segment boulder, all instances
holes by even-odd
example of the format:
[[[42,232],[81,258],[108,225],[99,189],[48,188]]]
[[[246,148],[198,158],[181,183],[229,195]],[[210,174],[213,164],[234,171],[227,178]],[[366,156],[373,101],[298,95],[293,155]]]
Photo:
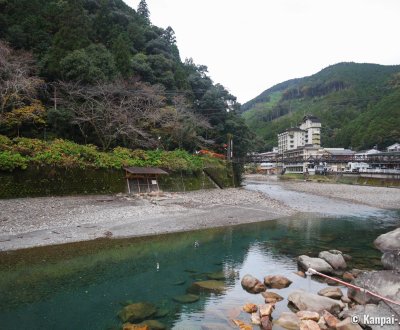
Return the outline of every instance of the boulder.
[[[400,250],[395,250],[393,251],[386,252],[382,255],[381,260],[382,264],[385,269],[394,270],[400,271]]]
[[[157,311],[156,307],[153,304],[145,302],[142,302],[138,303],[130,304],[124,307],[118,314],[118,315],[123,322],[127,322],[127,321],[131,322],[140,321],[150,317],[156,313]]]
[[[261,293],[261,294],[264,298],[266,303],[274,303],[280,301],[282,301],[284,298],[278,294],[274,292],[268,291],[266,291]]]
[[[304,320],[300,321],[300,330],[320,330],[318,323],[312,320]]]
[[[318,290],[318,295],[334,299],[341,299],[341,298],[343,295],[343,293],[340,288],[334,287],[329,287],[322,289],[319,292]]]
[[[299,256],[297,260],[300,267],[305,270],[308,270],[308,268],[312,268],[317,271],[322,273],[326,273],[328,274],[332,273],[333,269],[330,264],[329,264],[324,260],[320,258],[312,258],[308,256],[304,255],[300,256]]]
[[[261,317],[261,318],[265,316],[271,316],[272,313],[275,307],[274,308],[274,304],[266,304],[264,305],[260,305],[259,308],[259,313]]]
[[[335,317],[335,316],[328,312],[329,311],[324,310],[322,316],[325,320],[326,324],[331,328],[336,328],[337,323],[339,323],[339,319]]]
[[[353,323],[350,317],[349,317],[345,319],[336,324],[336,330],[362,330],[361,326],[357,323]]]
[[[243,289],[250,293],[254,293],[254,294],[266,291],[266,288],[264,284],[256,278],[251,275],[247,274],[242,278],[241,283]]]
[[[188,303],[193,303],[199,300],[200,297],[198,295],[190,294],[185,294],[187,295],[182,295],[173,297],[174,302],[175,301],[183,304]]]
[[[256,305],[252,303],[248,303],[244,305],[242,309],[244,309],[242,310],[248,313],[253,313],[257,312],[258,308],[257,305]]]
[[[292,303],[298,310],[309,311],[318,312],[316,313],[321,313],[325,310],[329,311],[330,313],[337,314],[344,308],[344,304],[340,300],[336,300],[329,298],[310,293],[301,290],[297,290],[293,292],[288,296],[288,301]]]
[[[332,268],[336,270],[341,269],[346,269],[347,267],[346,261],[344,259],[342,254],[340,253],[332,253],[328,251],[323,251],[319,253],[318,257],[324,260],[332,266]]]
[[[288,287],[293,282],[287,278],[283,276],[277,275],[270,275],[272,276],[268,276],[264,277],[264,282],[265,286],[271,288],[280,289]]]
[[[365,318],[369,319],[378,318],[391,318],[400,319],[399,311],[397,314],[394,310],[389,307],[386,303],[381,301],[378,305],[375,304],[357,305],[350,309],[344,312],[341,316],[344,318],[350,318],[356,316],[361,326],[367,326],[364,322]],[[399,324],[385,324],[384,327],[378,324],[374,325],[370,324],[368,325],[371,330],[399,330]]]
[[[299,317],[300,320],[312,320],[317,322],[320,318],[320,316],[317,312],[305,311],[300,311],[295,314]]]
[[[399,286],[400,280],[400,273],[394,270],[384,270],[380,271],[370,271],[359,274],[357,278],[353,282],[354,285],[364,288],[374,293],[390,298],[397,298],[394,300],[400,300]],[[361,292],[352,288],[348,288],[348,297],[353,300],[360,304],[377,303],[381,300],[380,299],[369,294],[364,292]]]
[[[269,316],[265,316],[261,318],[261,323],[260,328],[263,330],[272,330],[272,324],[271,320]]]
[[[299,329],[300,320],[297,316],[297,315],[291,312],[283,312],[275,322],[274,320],[274,324],[276,324],[286,329],[293,330],[295,330]]]
[[[251,320],[252,324],[259,325],[261,325],[261,319],[259,313],[252,313],[251,316]]]
[[[384,234],[380,235],[374,242],[375,247],[379,249],[382,252],[386,252],[396,250],[400,250],[400,228],[398,228],[394,230]]]

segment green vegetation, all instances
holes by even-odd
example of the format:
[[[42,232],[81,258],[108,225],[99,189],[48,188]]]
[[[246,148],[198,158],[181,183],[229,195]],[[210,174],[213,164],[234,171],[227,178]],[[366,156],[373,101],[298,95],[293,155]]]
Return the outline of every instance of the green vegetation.
[[[172,171],[197,171],[210,166],[225,166],[224,161],[203,156],[202,157],[189,154],[187,151],[177,149],[173,151],[151,150],[144,151],[139,149],[133,150],[121,147],[117,147],[108,152],[99,151],[97,147],[93,145],[80,145],[70,141],[59,139],[47,142],[42,140],[25,138],[18,138],[10,139],[4,136],[0,135],[0,170],[10,171],[16,169],[26,169],[28,165],[39,166],[49,166],[67,168],[115,169],[120,169],[124,166],[153,167],[160,167]]]
[[[208,149],[224,154],[228,134],[234,134],[235,156],[239,157],[246,154],[254,137],[238,113],[240,107],[235,98],[223,86],[214,83],[208,75],[206,66],[195,64],[192,59],[181,60],[173,29],[169,27],[164,29],[151,24],[151,11],[144,0],[140,1],[136,12],[121,0],[7,0],[0,3],[0,133],[9,137],[25,137],[54,140],[61,138],[79,143],[99,146],[102,150],[112,152],[94,157],[91,145],[81,152],[95,158],[88,161],[99,167],[114,167],[128,161],[114,149],[118,147],[150,150],[161,149],[169,151],[181,149],[191,152],[201,149]],[[34,154],[29,161],[47,163],[86,163],[86,156],[59,152]],[[2,168],[22,168],[26,165],[14,154],[2,154]],[[168,153],[158,156],[146,152],[148,159],[156,158],[163,164],[168,161]],[[140,166],[148,164],[144,159],[133,164]],[[6,165],[13,156],[16,160]]]
[[[305,114],[312,114],[318,116],[322,122],[321,140],[323,145],[327,147],[351,147],[355,149],[364,149],[377,145],[380,149],[400,140],[400,66],[385,66],[372,64],[340,63],[324,69],[318,73],[308,77],[286,81],[267,90],[254,99],[244,104],[241,109],[246,122],[251,129],[256,133],[260,141],[258,148],[263,151],[277,145],[277,134],[292,126],[299,124]]]

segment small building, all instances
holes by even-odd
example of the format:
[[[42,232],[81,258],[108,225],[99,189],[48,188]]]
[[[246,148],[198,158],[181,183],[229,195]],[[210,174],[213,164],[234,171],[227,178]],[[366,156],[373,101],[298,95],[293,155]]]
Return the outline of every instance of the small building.
[[[354,155],[356,160],[367,160],[369,156],[369,155],[378,154],[382,152],[376,149],[370,149],[368,150],[359,151]]]
[[[126,173],[126,177],[128,190],[128,193],[147,193],[156,191],[157,193],[159,190],[158,177],[161,175],[169,175],[166,171],[158,168],[142,167],[125,167],[124,169]]]
[[[400,151],[400,143],[396,143],[392,145],[388,147],[387,146],[387,151],[390,152],[395,152]]]

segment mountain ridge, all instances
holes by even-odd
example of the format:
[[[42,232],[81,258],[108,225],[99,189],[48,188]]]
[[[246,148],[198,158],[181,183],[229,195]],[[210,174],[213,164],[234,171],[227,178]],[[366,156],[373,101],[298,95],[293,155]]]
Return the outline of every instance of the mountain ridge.
[[[312,75],[288,80],[275,85],[264,91],[253,99],[243,104],[241,108],[242,115],[251,130],[255,132],[259,139],[258,149],[262,150],[269,149],[277,144],[277,134],[286,128],[299,123],[303,115],[311,113],[321,118],[323,128],[321,134],[323,144],[330,147],[339,146],[359,149],[371,147],[376,144],[383,147],[400,140],[400,65],[384,65],[368,63],[341,62],[327,67]]]

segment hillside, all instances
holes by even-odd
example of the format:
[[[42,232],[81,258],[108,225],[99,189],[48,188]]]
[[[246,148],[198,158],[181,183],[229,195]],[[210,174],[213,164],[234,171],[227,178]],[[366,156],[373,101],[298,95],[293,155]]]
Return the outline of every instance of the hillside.
[[[311,76],[287,81],[276,85],[266,90],[255,98],[242,105],[241,110],[246,122],[252,131],[256,133],[261,141],[260,150],[265,150],[277,145],[277,134],[288,127],[297,125],[305,114],[313,114],[319,117],[322,122],[321,140],[323,145],[327,147],[351,147],[355,149],[369,148],[377,144],[380,149],[400,140],[400,66],[386,66],[374,64],[340,63],[328,67]]]
[[[245,154],[253,138],[237,111],[240,107],[236,100],[222,85],[213,82],[208,75],[206,66],[195,64],[191,58],[182,61],[173,29],[156,27],[151,21],[151,11],[145,0],[141,0],[136,9],[130,8],[121,0],[9,0],[0,2],[0,133],[10,138],[23,137],[53,140],[57,138],[67,139],[81,144],[93,144],[106,151],[119,146],[130,148],[173,150],[179,148],[191,152],[201,149],[209,149],[223,153],[228,134],[235,132],[234,140],[236,155]]]

